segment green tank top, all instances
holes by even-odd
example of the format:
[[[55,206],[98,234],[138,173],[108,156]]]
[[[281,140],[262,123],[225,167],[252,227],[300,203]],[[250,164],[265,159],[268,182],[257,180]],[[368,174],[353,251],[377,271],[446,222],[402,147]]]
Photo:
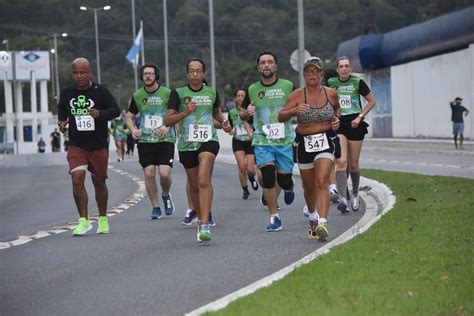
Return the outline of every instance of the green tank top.
[[[240,116],[240,110],[236,107],[235,107],[230,110],[228,114],[230,119],[232,120],[232,122],[234,129],[234,133],[233,137],[238,140],[243,141],[248,141],[250,140],[250,136],[248,135],[247,131],[244,126],[246,122],[241,119]]]
[[[179,112],[185,111],[187,102],[191,100],[197,103],[197,107],[195,111],[183,119],[180,123],[181,127],[180,127],[178,147],[178,151],[195,151],[199,149],[203,142],[212,141],[218,141],[218,136],[213,124],[213,107],[217,99],[217,93],[215,89],[204,84],[200,91],[194,91],[187,86],[184,86],[176,89],[179,99]]]
[[[342,81],[337,77],[330,78],[328,81],[328,86],[332,88],[336,89],[338,98],[341,108],[341,116],[360,113],[361,111],[360,92],[359,88],[361,79],[354,76],[350,76],[348,80]]]
[[[149,93],[143,88],[136,91],[133,95],[134,100],[140,114],[140,129],[142,134],[138,141],[141,143],[149,143],[166,142],[175,143],[176,139],[176,132],[174,127],[170,127],[168,134],[158,138],[156,132],[163,124],[164,118],[166,115],[169,97],[171,90],[161,85],[155,92]]]
[[[288,146],[292,144],[294,136],[293,128],[290,121],[280,123],[278,120],[278,114],[284,106],[289,96],[293,90],[293,83],[284,79],[278,79],[273,85],[269,86],[263,85],[260,81],[253,84],[249,87],[248,92],[250,101],[253,102],[256,111],[253,117],[254,133],[252,145],[260,146]]]
[[[128,131],[125,122],[122,118],[123,117],[119,117],[112,120],[111,124],[111,128],[113,132],[113,134],[114,140],[119,141],[125,141],[127,138],[127,133]]]

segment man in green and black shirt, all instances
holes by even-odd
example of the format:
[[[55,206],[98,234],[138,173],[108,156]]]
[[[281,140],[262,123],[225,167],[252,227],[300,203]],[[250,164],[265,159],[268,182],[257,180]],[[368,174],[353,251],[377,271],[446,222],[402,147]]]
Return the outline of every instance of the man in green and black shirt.
[[[158,167],[162,192],[162,198],[166,215],[171,215],[174,211],[174,205],[170,194],[171,182],[171,170],[173,165],[176,136],[176,132],[174,127],[167,127],[163,124],[167,109],[170,93],[170,89],[159,84],[159,70],[157,66],[153,64],[144,64],[140,70],[140,77],[144,86],[135,92],[132,97],[129,106],[127,118],[127,125],[132,134],[132,137],[138,141],[139,162],[144,170],[145,180],[145,184],[152,206],[152,212],[149,219],[153,220],[161,218],[162,213],[159,203],[156,180],[156,165]],[[141,118],[140,129],[136,127],[134,118],[139,113]]]
[[[292,147],[294,132],[290,121],[279,122],[278,115],[293,90],[292,82],[277,77],[276,73],[277,67],[277,60],[275,55],[270,52],[262,52],[257,59],[257,68],[261,76],[261,80],[249,86],[244,107],[247,108],[239,113],[243,120],[253,120],[254,133],[252,143],[254,150],[257,166],[261,170],[262,178],[263,196],[271,215],[270,224],[266,227],[266,231],[279,231],[282,227],[280,217],[277,210],[277,195],[276,182],[285,192],[285,204],[292,204],[294,197],[292,174],[294,165]]]

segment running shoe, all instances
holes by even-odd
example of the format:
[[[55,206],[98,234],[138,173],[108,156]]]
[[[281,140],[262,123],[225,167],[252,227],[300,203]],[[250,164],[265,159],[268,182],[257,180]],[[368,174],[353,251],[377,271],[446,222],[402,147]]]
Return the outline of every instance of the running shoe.
[[[243,199],[247,200],[249,198],[250,194],[247,190],[247,192],[245,191],[244,190],[242,197]]]
[[[287,205],[289,205],[293,202],[295,197],[295,192],[294,194],[293,188],[290,190],[284,190],[284,200]]]
[[[251,185],[254,191],[255,189],[255,191],[258,190],[259,186],[257,180],[256,182],[255,178],[251,179],[250,178]]]
[[[82,236],[84,235],[93,228],[88,219],[84,217],[80,217],[77,225],[73,232],[73,236]]]
[[[216,226],[216,223],[213,218],[212,213],[213,212],[210,212],[208,222],[209,226],[213,226],[212,227]]]
[[[303,213],[305,217],[309,217],[309,210],[306,204],[303,209]]]
[[[106,216],[99,216],[98,223],[98,225],[96,233],[99,234],[108,234],[110,230],[109,227],[108,221],[108,217]]]
[[[266,231],[270,232],[279,231],[282,229],[282,223],[279,217],[275,216],[271,216],[270,224],[266,227]]]
[[[316,232],[317,238],[319,241],[327,241],[328,233],[327,224],[318,224],[316,228]]]
[[[349,213],[349,206],[347,201],[346,198],[340,196],[338,201],[339,203],[337,207],[340,212],[344,214],[345,213]]]
[[[317,230],[318,224],[317,220],[311,220],[309,221],[308,232],[308,236],[312,239],[318,239]]]
[[[197,216],[196,212],[190,209],[188,209],[185,216],[181,222],[181,224],[186,225],[190,225],[195,221],[197,220]]]
[[[160,207],[154,207],[152,210],[152,212],[150,216],[149,215],[149,220],[157,220],[161,218],[162,214],[162,212]]]
[[[198,237],[198,241],[201,242],[206,242],[211,240],[211,232],[209,226],[210,225],[202,225],[199,229]]]
[[[360,204],[360,199],[359,194],[354,194],[352,197],[351,203],[351,207],[354,212],[357,212],[359,210]]]
[[[164,204],[165,213],[167,216],[172,215],[175,209],[174,203],[173,203],[172,199],[171,194],[166,195],[168,196],[164,196],[162,195],[163,204]]]
[[[332,188],[329,189],[330,196],[330,200],[332,203],[336,203],[338,202],[339,194],[337,190],[338,189]]]

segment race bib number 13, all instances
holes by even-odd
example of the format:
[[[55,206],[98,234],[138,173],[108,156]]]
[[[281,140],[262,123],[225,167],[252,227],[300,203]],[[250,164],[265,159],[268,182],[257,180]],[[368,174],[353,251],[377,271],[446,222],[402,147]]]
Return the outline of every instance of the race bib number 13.
[[[89,115],[81,115],[79,116],[75,116],[77,130],[80,131],[94,131],[95,129],[95,122],[93,117]]]
[[[163,119],[161,116],[151,115],[145,115],[144,126],[145,128],[150,129],[156,129],[162,126],[163,124]]]
[[[194,124],[190,124],[189,127],[188,141],[193,142],[206,142],[211,140],[212,136],[212,129],[211,125]]]
[[[326,135],[325,133],[321,133],[319,134],[309,135],[304,137],[305,151],[308,152],[320,152],[325,150],[329,148],[328,140]]]

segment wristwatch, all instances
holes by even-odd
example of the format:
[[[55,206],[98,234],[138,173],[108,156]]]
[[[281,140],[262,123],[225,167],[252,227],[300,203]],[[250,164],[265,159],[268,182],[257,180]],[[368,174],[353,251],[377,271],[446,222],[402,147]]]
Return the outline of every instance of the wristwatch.
[[[358,116],[359,118],[364,119],[364,116],[361,112]]]

